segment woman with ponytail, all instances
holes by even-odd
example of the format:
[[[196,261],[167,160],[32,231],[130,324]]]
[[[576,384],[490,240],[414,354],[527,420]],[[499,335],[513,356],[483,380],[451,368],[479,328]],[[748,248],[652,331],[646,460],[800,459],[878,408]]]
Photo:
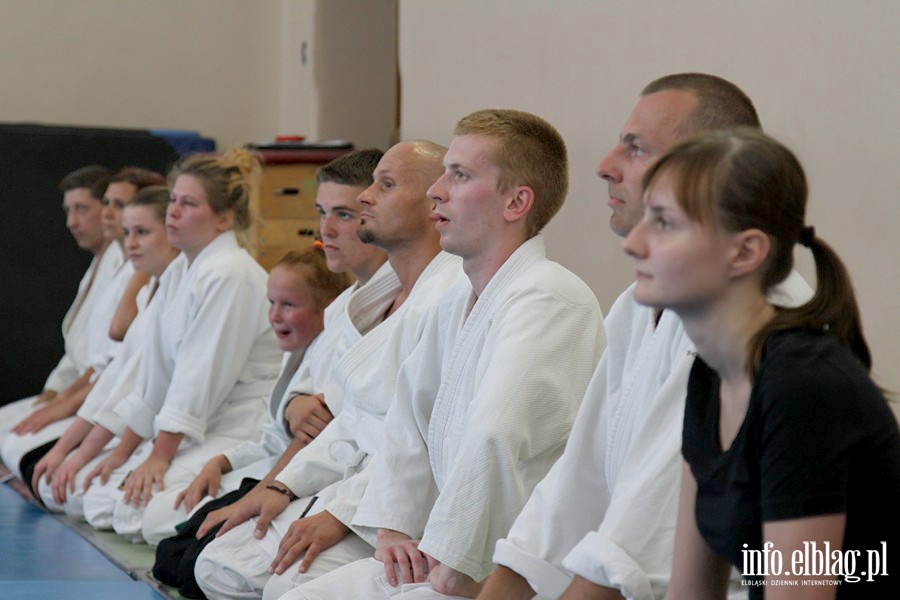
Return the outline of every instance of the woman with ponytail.
[[[645,216],[625,240],[624,249],[637,261],[636,301],[678,314],[698,353],[688,384],[682,451],[685,459],[671,583],[666,598],[725,598],[731,564],[744,575],[752,598],[883,598],[896,586],[895,512],[900,504],[900,433],[884,396],[868,375],[871,362],[849,276],[839,258],[804,220],[808,187],[801,165],[788,149],[755,129],[712,133],[689,140],[670,150],[645,176]],[[767,301],[767,293],[790,274],[794,248],[799,244],[812,250],[817,270],[817,292],[809,302],[797,308],[779,308]]]
[[[155,525],[143,523],[144,510],[153,495],[169,487],[189,484],[207,459],[242,441],[258,437],[265,414],[265,404],[279,370],[281,354],[267,319],[266,274],[246,250],[249,230],[253,223],[251,209],[258,185],[260,166],[254,154],[240,148],[220,156],[194,155],[177,164],[170,175],[170,200],[166,217],[167,241],[182,253],[167,269],[156,292],[157,318],[144,348],[134,390],[115,408],[127,426],[116,449],[89,473],[84,502],[84,517],[97,528],[113,528],[119,533],[139,540],[144,525],[152,530]]]

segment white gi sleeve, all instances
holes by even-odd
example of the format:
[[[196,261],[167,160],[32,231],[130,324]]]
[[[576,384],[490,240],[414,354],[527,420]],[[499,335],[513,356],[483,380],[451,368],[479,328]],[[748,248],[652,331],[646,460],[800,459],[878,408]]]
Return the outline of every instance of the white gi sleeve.
[[[600,424],[605,418],[601,413],[605,406],[606,371],[608,354],[604,354],[585,395],[564,453],[547,475],[535,489],[506,538],[498,540],[493,557],[494,562],[507,567],[525,577],[537,594],[550,598],[560,597],[572,580],[572,576],[562,568],[563,559],[586,532],[598,529],[610,497],[605,470],[605,436]]]
[[[299,497],[303,497],[315,494],[331,484],[341,480],[344,474],[348,461],[340,459],[356,453],[355,436],[355,422],[350,411],[345,409],[336,417],[327,426],[313,441],[298,452],[276,477],[276,480],[288,487]]]
[[[165,312],[162,308],[142,357],[136,388],[117,410],[131,429],[144,438],[153,437],[154,430],[181,433],[202,443],[208,419],[224,401],[237,382],[259,333],[260,311],[264,310],[259,288],[240,276],[219,270],[198,278],[191,284],[190,312],[187,327],[172,357],[167,353],[163,333]]]
[[[68,354],[64,354],[56,366],[48,376],[43,387],[44,390],[50,390],[60,392],[73,383],[80,375],[76,366]]]
[[[439,311],[434,311],[426,323],[421,341],[401,365],[398,373],[395,397],[385,417],[383,446],[371,469],[372,483],[358,503],[358,509],[351,524],[362,530],[384,528],[401,532],[413,539],[421,539],[430,512],[438,493],[432,471],[426,439],[434,401],[437,396],[441,380],[442,349],[445,344]]]
[[[288,400],[294,395],[286,389],[291,386],[308,387],[308,382],[311,378],[308,365],[309,361],[308,353],[304,353],[302,360],[294,373],[290,376],[290,380],[284,384],[284,391],[279,398],[269,397],[269,420],[262,425],[260,440],[247,440],[222,452],[228,460],[234,470],[238,469],[264,459],[281,456],[290,444],[293,437],[283,422],[284,411]],[[286,353],[282,362],[282,371],[279,375],[279,380],[289,375],[284,371],[293,368],[291,364],[291,353]],[[272,394],[278,393],[279,384],[277,382]]]
[[[374,548],[377,544],[377,528],[372,528],[356,525],[354,519],[361,500],[366,491],[373,473],[373,462],[377,462],[377,457],[371,457],[371,459],[360,465],[359,470],[337,485],[334,496],[326,505],[326,510],[352,530]]]
[[[216,275],[199,285],[192,303],[194,314],[177,350],[171,372],[171,380],[166,390],[157,390],[164,394],[165,400],[155,420],[156,430],[182,434],[203,443],[207,421],[233,389],[249,357],[254,342],[259,334],[259,320],[256,316],[262,308],[259,288],[240,278]],[[157,344],[153,344],[154,363],[159,364],[161,358]]]
[[[235,446],[226,449],[221,453],[228,459],[233,471],[262,460],[273,457],[280,457],[288,447],[283,441],[284,437],[279,426],[271,422],[267,422],[261,426],[261,436],[259,440],[246,440]]]
[[[103,427],[118,437],[123,436],[126,426],[125,421],[116,410],[117,406],[128,396],[135,386],[141,361],[142,349],[138,349],[118,371],[118,376],[114,385],[107,395],[99,409],[93,414],[93,422]]]
[[[627,598],[648,599],[661,597],[670,579],[678,496],[681,468],[681,427],[672,425],[683,421],[684,399],[692,357],[685,356],[659,390],[651,419],[644,419],[618,475],[609,504],[599,529],[588,533],[565,558],[563,565],[573,573],[600,585],[619,589]]]

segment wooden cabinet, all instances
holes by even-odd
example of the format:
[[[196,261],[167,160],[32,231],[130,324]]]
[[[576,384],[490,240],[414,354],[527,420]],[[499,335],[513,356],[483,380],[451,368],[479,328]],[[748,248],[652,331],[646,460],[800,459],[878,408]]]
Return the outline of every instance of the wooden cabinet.
[[[270,270],[286,252],[311,246],[318,232],[319,218],[315,203],[317,187],[316,174],[320,166],[351,150],[349,149],[321,150],[267,150],[258,150],[264,162],[257,213],[259,218],[254,234],[257,260],[266,270]]]

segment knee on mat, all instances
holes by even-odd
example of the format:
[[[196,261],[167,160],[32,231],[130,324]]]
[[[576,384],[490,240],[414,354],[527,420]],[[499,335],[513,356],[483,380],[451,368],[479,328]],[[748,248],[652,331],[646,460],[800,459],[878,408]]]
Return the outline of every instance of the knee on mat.
[[[115,503],[113,511],[112,526],[116,533],[136,541],[141,534],[141,530],[144,512],[144,507],[135,508],[130,504],[125,504],[120,497]]]
[[[141,527],[141,534],[148,544],[155,546],[164,539],[176,535],[176,525],[186,519],[180,519],[181,512],[175,510],[169,505],[168,498],[161,498],[158,503],[154,497],[145,509]]]
[[[298,572],[299,563],[293,565],[281,575],[275,574],[270,577],[263,590],[262,600],[280,600],[284,595],[305,583],[313,579]]]
[[[112,529],[115,499],[103,493],[99,490],[93,490],[89,489],[83,498],[83,512],[84,518],[93,528],[107,530]]]
[[[210,598],[223,597],[239,593],[250,593],[254,591],[250,583],[231,565],[218,559],[225,555],[220,556],[213,547],[216,542],[212,542],[198,555],[194,568],[194,574],[196,582],[203,592]]]

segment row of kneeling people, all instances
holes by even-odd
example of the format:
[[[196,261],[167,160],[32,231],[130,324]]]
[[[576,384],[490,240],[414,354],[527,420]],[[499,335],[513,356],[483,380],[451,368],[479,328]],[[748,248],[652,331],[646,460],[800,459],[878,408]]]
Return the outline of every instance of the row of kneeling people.
[[[753,103],[738,87],[713,75],[686,73],[662,77],[644,88],[616,143],[596,169],[608,185],[611,226],[636,266],[636,281],[620,295],[604,320],[594,294],[577,276],[547,258],[541,231],[563,205],[568,183],[566,146],[558,131],[538,116],[515,110],[479,110],[459,120],[449,149],[423,139],[347,154],[319,169],[320,240],[315,248],[287,254],[267,276],[244,248],[259,165],[247,150],[185,158],[167,178],[134,168],[111,176],[99,166],[74,171],[61,185],[70,230],[80,246],[95,256],[63,325],[67,352],[40,395],[0,408],[2,458],[49,508],[158,547],[154,575],[187,597],[300,599],[409,597],[550,598],[789,598],[799,584],[815,598],[889,598],[897,575],[893,510],[900,505],[900,434],[884,395],[867,374],[871,363],[849,277],[837,256],[805,220],[807,189],[802,167],[789,149],[762,133]],[[791,267],[796,245],[811,249],[818,270],[815,293]]]

